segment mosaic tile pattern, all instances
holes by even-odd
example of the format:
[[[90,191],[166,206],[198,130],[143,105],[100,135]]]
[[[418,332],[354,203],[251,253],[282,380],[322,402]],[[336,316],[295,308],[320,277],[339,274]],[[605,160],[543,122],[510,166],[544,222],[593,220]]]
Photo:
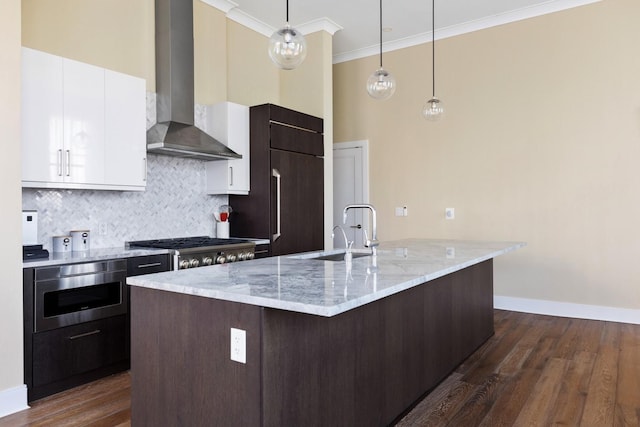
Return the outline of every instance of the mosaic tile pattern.
[[[219,206],[228,203],[228,196],[212,196],[205,193],[206,177],[205,162],[196,160],[148,154],[146,191],[136,192],[93,190],[41,189],[24,188],[22,194],[22,209],[38,211],[38,240],[45,248],[51,250],[53,236],[64,235],[75,229],[90,229],[90,248],[110,248],[123,246],[125,241],[203,235],[215,236],[215,221],[213,217]],[[155,94],[147,94],[147,128],[155,123]],[[206,114],[206,106],[196,106],[196,122],[201,124]]]

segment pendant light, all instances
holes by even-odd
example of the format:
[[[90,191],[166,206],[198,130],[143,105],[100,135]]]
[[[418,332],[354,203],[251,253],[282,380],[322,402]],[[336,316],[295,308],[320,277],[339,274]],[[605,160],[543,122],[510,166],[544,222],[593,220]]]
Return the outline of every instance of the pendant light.
[[[422,110],[422,114],[427,120],[434,121],[441,119],[444,114],[444,107],[443,103],[435,94],[435,4],[434,6],[435,0],[432,0],[432,98],[428,100]]]
[[[367,91],[372,98],[380,100],[388,99],[394,94],[396,87],[396,82],[393,76],[383,68],[382,61],[382,0],[380,0],[380,23],[379,27],[380,41],[380,50],[379,57],[380,67],[367,79]]]
[[[307,51],[306,42],[302,34],[297,30],[291,27],[289,23],[289,2],[286,0],[286,22],[284,27],[274,32],[270,39],[268,51],[271,59],[279,68],[286,70],[292,70],[299,66],[305,59]]]

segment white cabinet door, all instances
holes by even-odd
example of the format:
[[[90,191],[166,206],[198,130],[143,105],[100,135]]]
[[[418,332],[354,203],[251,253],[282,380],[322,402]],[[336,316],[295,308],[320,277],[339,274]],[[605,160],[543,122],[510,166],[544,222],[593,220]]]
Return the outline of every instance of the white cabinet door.
[[[38,183],[62,181],[64,172],[63,161],[63,73],[62,58],[23,47],[22,55],[22,180]]]
[[[127,190],[144,190],[146,179],[146,108],[144,80],[83,63],[27,48],[23,48],[22,86],[22,187]]]
[[[105,184],[138,187],[144,187],[146,182],[146,119],[145,80],[109,70],[105,71],[105,121],[106,125],[105,144],[105,162],[107,166],[105,173]]]
[[[215,138],[237,153],[243,155],[242,159],[212,161],[207,163],[207,194],[223,194],[248,195],[250,188],[250,152],[249,107],[229,102],[210,105],[207,111],[206,131]]]
[[[64,178],[65,182],[91,184],[100,184],[104,182],[105,171],[104,152],[105,143],[104,136],[105,132],[104,83],[104,69],[64,58],[63,65],[64,89],[64,151],[65,165]]]

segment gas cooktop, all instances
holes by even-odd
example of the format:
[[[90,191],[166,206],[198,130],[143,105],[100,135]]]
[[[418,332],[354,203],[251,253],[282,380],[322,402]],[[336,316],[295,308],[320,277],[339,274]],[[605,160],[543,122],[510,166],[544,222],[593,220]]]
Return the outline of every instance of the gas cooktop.
[[[139,247],[165,249],[181,249],[206,247],[223,246],[235,244],[252,243],[248,240],[232,238],[213,238],[206,236],[197,236],[193,237],[185,237],[177,238],[157,239],[126,242],[127,247]]]

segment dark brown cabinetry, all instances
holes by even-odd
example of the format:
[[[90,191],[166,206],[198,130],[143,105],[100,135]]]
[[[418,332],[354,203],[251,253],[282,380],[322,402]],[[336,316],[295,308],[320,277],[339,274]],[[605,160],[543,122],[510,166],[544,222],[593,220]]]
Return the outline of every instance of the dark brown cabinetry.
[[[493,261],[488,260],[329,318],[141,287],[132,287],[132,426],[176,425],[205,426],[215,420],[215,425],[281,426],[390,426],[397,417],[447,376],[493,334]],[[231,361],[229,355],[229,328],[240,328],[246,331],[246,365]]]
[[[131,276],[169,270],[169,255],[163,254],[91,263],[85,263],[39,268],[23,268],[24,322],[24,353],[25,381],[28,391],[28,401],[32,401],[105,376],[128,369],[130,365],[130,341],[129,288],[125,283],[125,276]],[[40,289],[39,284],[43,276],[50,281],[56,281],[56,275],[60,275],[58,295],[54,297],[62,314],[58,317],[71,316],[58,326],[36,327],[37,319],[51,320],[50,314],[38,308],[39,298],[46,303],[47,293],[53,294],[49,287]],[[86,307],[74,307],[81,294],[87,299],[103,298],[109,305],[98,309],[95,318],[87,321],[85,317],[92,305],[87,302]],[[106,274],[96,270],[93,275],[87,273],[93,268],[97,268],[103,264],[119,272]],[[87,275],[87,288],[93,290],[83,292],[77,281]],[[108,283],[109,290],[97,290],[101,283]],[[109,311],[116,306],[121,306],[115,316]],[[62,278],[64,268],[72,272]],[[71,289],[78,290],[78,294],[67,294]],[[114,287],[120,291],[114,295]],[[69,313],[72,309],[77,311]]]
[[[166,271],[170,271],[170,259],[168,254],[160,254],[156,255],[151,255],[127,258],[127,277],[131,277],[140,275]]]
[[[322,249],[324,245],[323,233],[324,213],[323,119],[271,104],[265,104],[250,108],[251,167],[251,188],[248,196],[230,196],[229,201],[234,210],[231,225],[231,234],[236,237],[264,238],[271,240],[269,255],[278,255]]]

